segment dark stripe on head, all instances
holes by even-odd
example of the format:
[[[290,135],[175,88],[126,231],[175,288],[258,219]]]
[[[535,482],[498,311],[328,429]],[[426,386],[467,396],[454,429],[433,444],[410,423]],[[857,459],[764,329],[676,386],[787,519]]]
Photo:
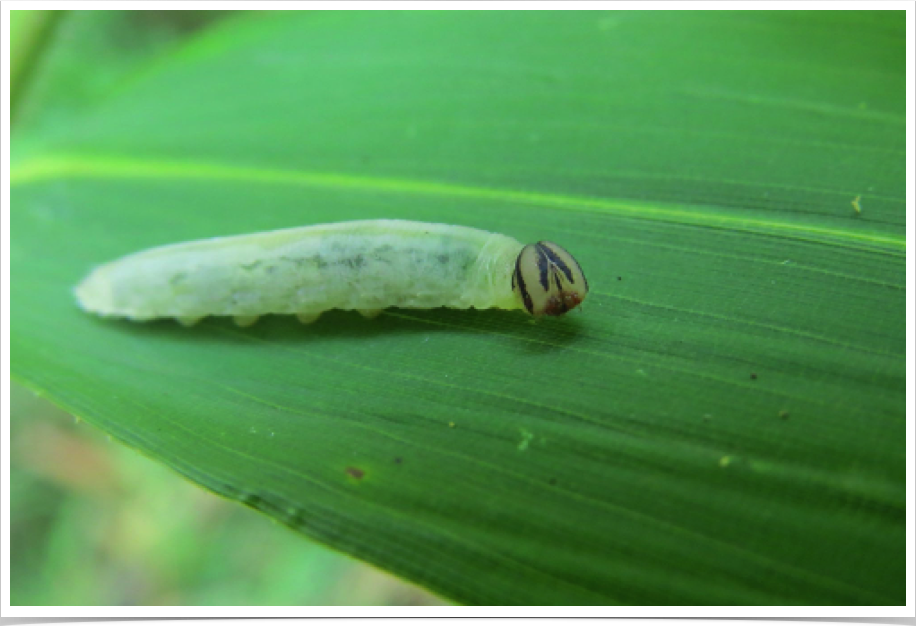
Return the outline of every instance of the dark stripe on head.
[[[573,273],[564,261],[559,257],[556,254],[551,248],[543,243],[545,242],[539,242],[536,246],[547,258],[563,272],[571,284],[575,284]]]
[[[537,262],[539,273],[539,281],[545,291],[550,289],[548,273],[550,263],[549,258],[546,254],[544,247],[540,244],[535,244],[535,249],[537,256]]]
[[[525,284],[525,282],[521,272],[520,264],[522,255],[525,249],[517,256],[515,271],[513,277],[513,283],[517,285],[523,300],[523,304],[528,312],[533,315],[533,302]]]

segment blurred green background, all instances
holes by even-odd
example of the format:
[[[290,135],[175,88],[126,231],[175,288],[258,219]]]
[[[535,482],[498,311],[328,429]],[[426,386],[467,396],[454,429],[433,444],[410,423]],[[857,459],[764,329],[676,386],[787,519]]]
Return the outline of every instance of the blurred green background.
[[[164,467],[119,444],[17,384],[11,384],[10,605],[435,605],[447,602],[414,585],[306,539],[257,512],[207,492]]]
[[[394,576],[308,540],[255,511],[212,494],[74,418],[15,382],[11,384],[11,581],[11,605],[441,605],[449,602]],[[17,138],[62,124],[109,91],[127,74],[233,12],[219,11],[56,12],[11,11],[13,101]]]

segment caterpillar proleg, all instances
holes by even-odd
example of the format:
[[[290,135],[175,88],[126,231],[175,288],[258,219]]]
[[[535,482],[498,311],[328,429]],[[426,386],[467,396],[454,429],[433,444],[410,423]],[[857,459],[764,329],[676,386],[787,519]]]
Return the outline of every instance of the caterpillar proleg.
[[[387,308],[477,308],[524,309],[533,316],[560,315],[580,305],[589,289],[579,264],[563,248],[549,242],[524,245],[510,237],[468,227],[395,220],[369,220],[311,226],[168,245],[135,253],[96,268],[74,290],[82,309],[104,316],[121,317],[139,321],[171,317],[189,326],[207,316],[232,316],[240,326],[248,326],[265,314],[294,314],[304,323],[313,322],[328,309],[356,310],[370,318]]]

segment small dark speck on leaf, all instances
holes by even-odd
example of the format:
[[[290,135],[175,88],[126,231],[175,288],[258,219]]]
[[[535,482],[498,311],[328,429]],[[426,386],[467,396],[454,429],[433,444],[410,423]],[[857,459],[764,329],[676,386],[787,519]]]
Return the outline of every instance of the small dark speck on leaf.
[[[402,459],[400,457],[396,457],[394,460],[395,465],[396,464],[400,464],[402,463]]]
[[[556,485],[557,481],[557,479],[555,478],[550,478],[549,483],[551,485]]]
[[[756,380],[757,378],[757,374],[755,373],[751,373],[750,375],[750,379],[752,380]]]
[[[778,415],[781,419],[786,420],[788,419],[790,415],[788,411],[784,410],[781,410]]]
[[[346,473],[350,476],[357,479],[362,479],[365,473],[362,469],[354,467],[346,467]]]
[[[617,279],[618,281],[622,281],[622,277],[620,276],[618,276]]]

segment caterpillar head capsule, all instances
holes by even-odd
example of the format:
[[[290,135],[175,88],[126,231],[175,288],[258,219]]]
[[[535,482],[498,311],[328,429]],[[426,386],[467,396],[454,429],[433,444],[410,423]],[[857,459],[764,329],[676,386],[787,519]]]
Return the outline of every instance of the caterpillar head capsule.
[[[536,318],[543,315],[556,316],[564,314],[581,304],[588,292],[588,283],[578,263],[566,250],[556,244],[544,240],[537,243],[526,245],[518,255],[512,281],[512,288],[519,295],[526,310]]]

